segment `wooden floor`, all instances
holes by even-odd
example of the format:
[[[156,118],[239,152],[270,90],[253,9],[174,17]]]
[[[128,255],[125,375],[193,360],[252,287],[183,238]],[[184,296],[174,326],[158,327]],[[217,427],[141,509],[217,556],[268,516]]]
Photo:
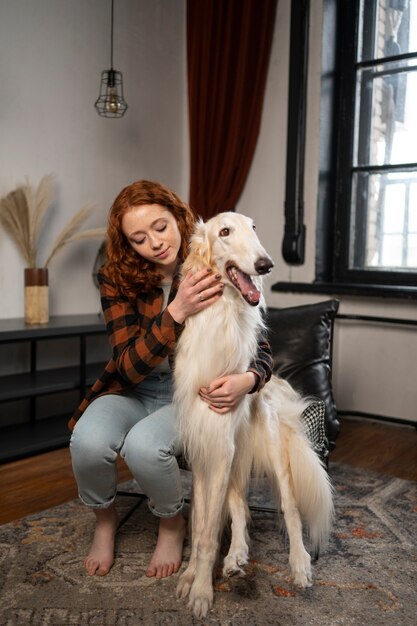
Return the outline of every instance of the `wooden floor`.
[[[77,497],[76,485],[73,477],[68,449],[62,449],[6,464],[0,466],[0,525],[36,512],[41,511]],[[357,467],[369,469],[401,478],[417,481],[417,431],[414,427],[398,426],[374,421],[343,418],[341,432],[337,440],[337,449],[331,453],[330,462],[337,461]],[[130,473],[121,460],[119,464],[119,481],[130,479]]]

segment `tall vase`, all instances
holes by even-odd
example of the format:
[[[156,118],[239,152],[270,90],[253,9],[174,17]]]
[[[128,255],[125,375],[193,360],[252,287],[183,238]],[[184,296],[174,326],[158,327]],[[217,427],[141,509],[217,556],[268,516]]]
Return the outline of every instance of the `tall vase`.
[[[26,268],[24,272],[25,298],[25,322],[28,324],[44,324],[49,322],[49,299],[48,272],[48,268]]]

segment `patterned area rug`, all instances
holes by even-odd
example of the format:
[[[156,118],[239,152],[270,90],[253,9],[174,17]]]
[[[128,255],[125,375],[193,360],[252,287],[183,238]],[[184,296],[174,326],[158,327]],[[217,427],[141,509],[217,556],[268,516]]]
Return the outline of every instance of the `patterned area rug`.
[[[314,566],[314,587],[300,590],[291,583],[288,566],[288,545],[276,514],[257,511],[252,512],[251,539],[251,560],[245,577],[227,580],[217,577],[214,607],[203,623],[218,626],[297,626],[324,625],[410,626],[416,624],[416,549],[417,483],[393,478],[332,463],[330,473],[337,491],[336,501],[337,517],[329,548]],[[115,564],[107,578],[89,577],[83,572],[82,561],[91,539],[93,517],[77,500],[0,527],[1,561],[0,584],[1,601],[0,622],[1,626],[136,626],[144,624],[151,626],[182,626],[202,623],[193,618],[185,602],[175,599],[176,576],[160,581],[147,578],[144,573],[155,543],[157,524],[145,505],[141,504],[123,524],[118,534]],[[127,496],[118,496],[117,507],[123,517],[138,501]],[[268,493],[251,493],[251,503],[260,506],[271,506]],[[131,491],[135,486],[133,481],[122,486]],[[189,546],[185,545],[185,560],[189,558]]]

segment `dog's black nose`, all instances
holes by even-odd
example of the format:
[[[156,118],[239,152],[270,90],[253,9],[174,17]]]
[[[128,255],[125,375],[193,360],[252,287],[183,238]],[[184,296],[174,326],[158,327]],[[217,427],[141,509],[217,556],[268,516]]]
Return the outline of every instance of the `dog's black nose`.
[[[254,266],[257,273],[262,275],[270,272],[274,265],[273,261],[268,257],[261,257],[256,261],[255,266]]]

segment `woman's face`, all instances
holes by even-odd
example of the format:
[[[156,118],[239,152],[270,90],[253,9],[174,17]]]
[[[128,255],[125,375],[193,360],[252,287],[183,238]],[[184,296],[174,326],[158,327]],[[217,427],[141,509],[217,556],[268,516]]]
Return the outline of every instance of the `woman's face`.
[[[162,205],[151,204],[137,206],[128,211],[122,218],[122,230],[134,250],[145,259],[156,264],[166,280],[172,278],[178,263],[178,254],[181,243],[181,236],[176,219],[170,211]]]

